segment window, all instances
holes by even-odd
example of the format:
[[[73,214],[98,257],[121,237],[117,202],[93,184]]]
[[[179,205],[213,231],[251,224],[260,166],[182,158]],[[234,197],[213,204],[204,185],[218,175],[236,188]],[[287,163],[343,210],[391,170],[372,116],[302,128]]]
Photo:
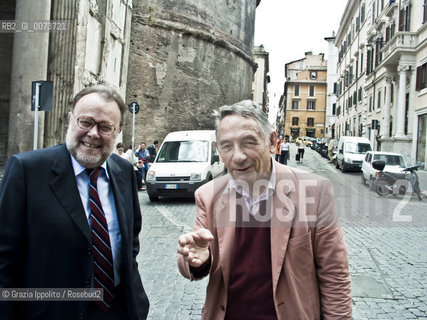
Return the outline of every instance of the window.
[[[332,115],[336,115],[336,103],[333,103],[332,106]]]
[[[307,126],[310,127],[314,127],[314,118],[307,118]]]
[[[381,37],[376,39],[376,45],[375,52],[376,50],[375,61],[375,66],[378,66],[382,61],[382,54],[381,50],[383,46],[383,38]]]
[[[365,3],[363,3],[361,7],[361,12],[360,17],[361,23],[363,23],[365,19]]]
[[[381,90],[382,89],[378,90],[378,94],[377,105],[377,109],[378,111],[381,107]]]
[[[314,96],[314,85],[310,85],[309,88],[309,96],[312,97]]]
[[[292,124],[293,126],[297,126],[298,124],[299,118],[297,117],[293,117],[292,120]]]
[[[372,96],[370,96],[369,99],[369,106],[368,104],[369,108],[369,112],[372,112]]]
[[[353,94],[353,105],[356,105],[357,103],[357,92],[356,90]]]
[[[363,90],[362,92],[362,87],[360,87],[358,93],[358,101],[361,102],[362,100],[362,96]]]
[[[359,66],[358,68],[359,64],[359,62],[360,61],[356,60],[356,66],[355,68],[356,74],[355,76],[357,81],[358,78],[358,76]]]
[[[360,60],[360,72],[362,75],[363,71],[363,66],[364,60],[363,62],[364,57],[363,53],[361,53]]]
[[[375,3],[373,3],[372,6],[372,24],[376,23],[375,22],[375,17],[376,19],[375,12]]]
[[[308,101],[307,104],[307,109],[310,110],[315,110],[315,101]]]
[[[368,49],[367,52],[367,57],[366,70],[366,74],[369,75],[373,70],[373,58],[374,50]]]
[[[422,65],[418,67],[417,66],[416,79],[416,91],[419,91],[427,87],[427,62]]]
[[[338,92],[337,88],[337,84],[338,83],[334,82],[333,87],[333,93],[337,95]]]
[[[294,95],[297,96],[299,96],[299,85],[295,85]]]
[[[311,71],[310,74],[310,79],[313,80],[317,79],[317,72],[315,71]]]
[[[410,4],[400,10],[399,15],[399,31],[410,31],[410,12],[411,6]]]
[[[292,110],[297,110],[299,107],[299,101],[295,100],[293,101],[292,102]]]

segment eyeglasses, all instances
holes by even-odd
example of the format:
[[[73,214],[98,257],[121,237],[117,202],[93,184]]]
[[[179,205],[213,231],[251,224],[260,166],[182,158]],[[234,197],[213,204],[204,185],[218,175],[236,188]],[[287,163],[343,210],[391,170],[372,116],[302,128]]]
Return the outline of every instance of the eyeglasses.
[[[107,136],[111,135],[116,131],[116,127],[110,122],[106,121],[96,122],[93,118],[85,116],[80,116],[75,119],[79,128],[89,131],[90,130],[96,125],[97,125],[99,133],[103,135],[107,135]],[[69,113],[75,117],[75,115],[71,112]]]

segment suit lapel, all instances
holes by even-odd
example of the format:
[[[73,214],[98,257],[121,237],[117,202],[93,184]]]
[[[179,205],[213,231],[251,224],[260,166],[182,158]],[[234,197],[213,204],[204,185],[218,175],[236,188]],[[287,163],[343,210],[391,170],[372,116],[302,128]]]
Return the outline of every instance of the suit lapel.
[[[71,162],[70,155],[64,144],[62,145],[52,167],[54,177],[49,184],[58,201],[60,202],[65,210],[89,242],[91,242],[91,233],[88,221],[81,201],[76,201],[76,199],[81,200]]]
[[[122,172],[121,168],[117,164],[110,156],[107,162],[107,167],[111,184],[112,189],[114,196],[115,204],[120,230],[122,237],[122,248],[127,247],[127,240],[124,235],[128,235],[126,216],[125,212],[132,212],[128,208],[130,204],[126,202],[124,198],[124,190],[128,190],[125,188],[119,186],[125,186],[126,184],[123,179]],[[131,182],[126,182],[129,184]]]

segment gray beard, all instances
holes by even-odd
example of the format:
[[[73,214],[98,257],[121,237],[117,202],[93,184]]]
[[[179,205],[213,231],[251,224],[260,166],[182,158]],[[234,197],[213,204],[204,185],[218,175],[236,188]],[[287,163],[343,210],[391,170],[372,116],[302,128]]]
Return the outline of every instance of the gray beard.
[[[114,142],[109,145],[107,150],[103,152],[99,155],[89,155],[79,151],[78,149],[79,143],[73,136],[71,127],[69,127],[67,131],[66,138],[66,146],[69,151],[74,158],[83,166],[90,169],[98,167],[104,163],[112,153],[114,149]]]

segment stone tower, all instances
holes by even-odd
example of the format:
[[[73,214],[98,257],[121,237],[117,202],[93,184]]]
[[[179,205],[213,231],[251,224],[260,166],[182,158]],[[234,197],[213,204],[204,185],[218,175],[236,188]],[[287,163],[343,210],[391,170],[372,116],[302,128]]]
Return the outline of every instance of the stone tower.
[[[126,100],[128,104],[134,100],[140,104],[142,110],[136,115],[135,144],[145,141],[149,145],[156,139],[161,141],[169,131],[196,129],[214,129],[212,111],[225,104],[230,104],[240,100],[252,98],[251,89],[255,67],[252,53],[254,34],[255,10],[261,0],[204,0],[200,1],[186,0],[134,0]],[[123,139],[127,145],[131,142],[131,116],[129,112],[124,131]]]

